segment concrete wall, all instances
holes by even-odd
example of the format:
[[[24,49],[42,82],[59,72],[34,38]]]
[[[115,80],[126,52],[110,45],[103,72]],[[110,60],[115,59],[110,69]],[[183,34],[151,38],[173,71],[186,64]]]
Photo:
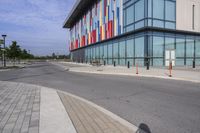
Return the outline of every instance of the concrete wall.
[[[200,32],[200,0],[175,0],[177,1],[176,12],[176,27],[178,30],[182,30],[191,31]],[[195,27],[193,30],[193,5],[195,5],[195,7],[194,26]]]

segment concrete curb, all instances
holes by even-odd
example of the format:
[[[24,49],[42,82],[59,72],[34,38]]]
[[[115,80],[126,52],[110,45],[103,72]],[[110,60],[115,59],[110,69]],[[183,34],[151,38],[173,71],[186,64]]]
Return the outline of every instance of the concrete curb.
[[[93,107],[109,116],[113,119],[117,121],[121,124],[127,127],[134,132],[137,132],[138,131],[138,127],[125,120],[119,116],[118,116],[115,114],[107,110],[100,106],[95,104],[92,102],[82,98],[78,96],[74,95],[70,93],[59,90],[56,91],[58,91],[72,97],[81,101],[87,104],[88,104]]]
[[[68,114],[65,109],[65,108],[56,91],[56,90],[44,87],[41,87],[41,95],[40,114],[40,128],[39,133],[65,133],[63,132],[72,133],[76,133],[76,131]]]
[[[169,77],[161,76],[147,75],[137,74],[139,75],[135,74],[121,73],[107,73],[100,71],[102,72],[96,71],[97,72],[93,71],[86,71],[72,70],[69,68],[67,68],[68,70],[72,72],[83,73],[97,74],[102,75],[116,75],[127,76],[142,77],[154,78],[167,79],[172,80],[187,81],[196,83],[200,83],[200,79],[199,81],[197,80],[193,80],[181,78]]]

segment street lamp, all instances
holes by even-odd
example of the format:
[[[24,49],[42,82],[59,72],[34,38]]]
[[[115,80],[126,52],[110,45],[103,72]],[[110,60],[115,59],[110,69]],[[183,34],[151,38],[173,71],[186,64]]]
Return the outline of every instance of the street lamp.
[[[5,39],[7,35],[2,35],[2,36],[4,40],[4,44],[3,48],[4,46],[3,51],[3,66],[6,67],[6,63],[5,50]]]

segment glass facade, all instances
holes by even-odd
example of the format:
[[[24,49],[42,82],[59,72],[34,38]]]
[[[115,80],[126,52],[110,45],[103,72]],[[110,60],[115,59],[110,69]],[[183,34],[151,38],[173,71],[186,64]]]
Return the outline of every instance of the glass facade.
[[[175,50],[175,57],[176,55],[175,64],[176,66],[191,65],[194,59],[197,65],[200,65],[200,36],[194,36],[162,32],[148,32],[144,32],[127,36],[115,39],[91,46],[83,49],[77,50],[71,53],[74,61],[79,62],[90,62],[94,60],[97,60],[103,64],[104,60],[106,64],[110,65],[114,64],[122,66],[127,65],[128,61],[132,66],[137,64],[141,66],[145,66],[145,62],[147,57],[149,58],[151,66],[165,66],[165,50]]]
[[[167,50],[171,50],[175,51],[175,65],[177,66],[192,65],[193,61],[195,61],[197,65],[200,65],[200,34],[196,33],[187,33],[183,31],[179,32],[175,30],[176,28],[176,0],[123,0],[122,5],[118,5],[119,7],[123,5],[122,12],[118,12],[118,15],[123,12],[123,20],[120,21],[123,30],[122,34],[114,36],[113,34],[112,38],[108,38],[101,41],[87,45],[81,48],[72,50],[71,54],[73,61],[80,62],[85,62],[87,63],[97,59],[100,63],[104,62],[109,65],[115,64],[123,66],[128,64],[133,65],[145,66],[147,60],[149,61],[151,66],[157,66],[159,67],[166,66],[166,56],[165,54]],[[145,30],[141,29],[147,26],[151,29],[145,31]],[[103,32],[108,35],[106,31]],[[110,2],[106,5],[109,6]],[[111,1],[114,2],[114,0]]]
[[[136,29],[142,28],[146,26],[164,28],[171,29],[175,29],[176,27],[176,0],[128,0],[124,1],[123,9],[124,11],[124,32],[128,32],[134,30],[138,30]]]

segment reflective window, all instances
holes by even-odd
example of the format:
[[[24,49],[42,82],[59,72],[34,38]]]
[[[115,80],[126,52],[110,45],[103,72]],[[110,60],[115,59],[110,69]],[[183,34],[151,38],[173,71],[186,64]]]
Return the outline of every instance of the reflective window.
[[[165,11],[165,18],[166,20],[175,21],[175,11],[176,13],[175,9],[175,5],[176,7],[175,2],[169,1],[165,1],[166,6]]]
[[[126,9],[126,24],[128,25],[134,22],[134,5],[131,6]]]
[[[193,57],[194,55],[194,40],[187,39],[186,42],[186,57]]]
[[[112,43],[108,45],[108,58],[112,58]]]
[[[136,23],[135,24],[135,29],[138,29],[144,27],[144,21],[140,21]]]
[[[104,59],[108,57],[107,52],[108,52],[107,49],[107,45],[104,45]]]
[[[165,49],[175,49],[175,38],[165,37]]]
[[[196,40],[196,57],[200,57],[200,40]]]
[[[121,58],[125,58],[125,48],[126,44],[125,46],[125,41],[120,41],[119,44],[119,57]]]
[[[148,0],[148,17],[150,17],[151,19],[152,15],[152,0]]]
[[[139,37],[141,38],[136,38],[135,41],[135,50],[136,48],[135,53],[135,57],[144,57],[144,37]]]
[[[162,27],[163,29],[164,25],[164,21],[158,20],[153,20],[153,26],[156,27]]]
[[[164,0],[153,0],[153,17],[159,19],[164,19]]]
[[[118,58],[119,51],[118,50],[118,43],[116,42],[117,43],[113,43],[113,58]]]
[[[96,55],[96,59],[99,59],[99,46],[98,46],[95,48],[96,52],[95,50]]]
[[[165,28],[171,29],[175,29],[176,27],[175,28],[175,23],[173,22],[165,22]]]
[[[126,45],[127,45],[127,49],[126,54],[127,52],[127,57],[134,57],[134,43],[133,39],[129,39],[131,40],[127,40]]]
[[[136,21],[140,20],[144,18],[144,0],[142,0],[138,1],[135,5],[135,21]]]
[[[153,57],[163,57],[164,43],[164,37],[153,37]]]
[[[185,49],[185,39],[176,39],[176,57],[184,57]]]
[[[103,49],[104,49],[102,44],[101,43],[100,50],[100,58],[102,59],[104,55],[104,53]]]

